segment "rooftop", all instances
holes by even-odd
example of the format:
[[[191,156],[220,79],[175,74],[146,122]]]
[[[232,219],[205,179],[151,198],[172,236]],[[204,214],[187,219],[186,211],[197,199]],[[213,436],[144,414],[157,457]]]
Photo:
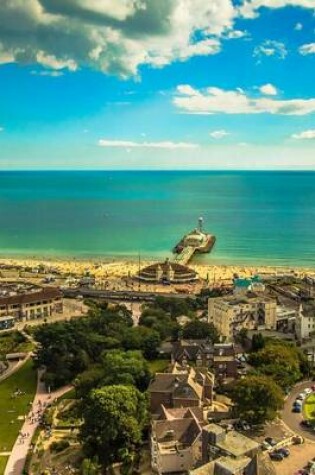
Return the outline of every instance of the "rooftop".
[[[55,288],[47,287],[42,288],[36,288],[36,290],[25,290],[22,294],[22,292],[11,295],[0,296],[0,305],[24,304],[28,303],[32,303],[38,301],[56,299],[62,298],[62,294],[59,289]]]
[[[159,447],[160,452],[164,453],[176,451],[191,446],[201,432],[201,429],[197,421],[193,418],[187,418],[183,419],[165,420],[160,420],[153,422],[153,434]]]
[[[232,455],[235,457],[239,457],[244,455],[251,451],[259,449],[259,444],[253,440],[236,431],[231,431],[226,433],[226,436],[224,440],[216,444],[219,448]]]

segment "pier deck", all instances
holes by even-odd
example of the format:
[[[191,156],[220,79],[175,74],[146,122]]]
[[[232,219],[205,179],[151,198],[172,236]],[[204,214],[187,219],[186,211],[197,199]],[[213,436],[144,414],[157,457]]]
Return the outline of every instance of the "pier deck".
[[[174,262],[175,262],[179,264],[186,265],[192,258],[196,250],[193,246],[188,246],[184,248],[181,253],[177,254],[174,260]]]

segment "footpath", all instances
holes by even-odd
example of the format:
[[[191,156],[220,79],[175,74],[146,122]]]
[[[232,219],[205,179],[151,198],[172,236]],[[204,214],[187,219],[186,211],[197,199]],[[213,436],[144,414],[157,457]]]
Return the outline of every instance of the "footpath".
[[[44,383],[41,382],[41,378],[43,374],[43,371],[38,371],[38,375],[37,390],[31,407],[28,415],[26,418],[22,428],[10,454],[10,456],[5,469],[4,475],[22,475],[28,451],[30,450],[32,438],[39,424],[41,418],[46,408],[58,398],[73,388],[71,385],[63,387],[56,391],[49,393],[46,390]]]

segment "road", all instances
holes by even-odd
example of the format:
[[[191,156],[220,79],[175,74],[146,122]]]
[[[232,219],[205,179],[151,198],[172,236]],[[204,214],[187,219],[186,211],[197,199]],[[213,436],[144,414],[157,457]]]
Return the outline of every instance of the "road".
[[[315,442],[315,433],[303,428],[300,424],[303,419],[303,413],[292,413],[292,407],[293,403],[298,395],[300,393],[306,388],[314,385],[314,381],[308,381],[297,384],[293,389],[285,402],[284,408],[282,412],[282,417],[283,421],[291,430],[305,438],[311,441]],[[315,446],[314,448],[314,454],[315,452]]]
[[[83,287],[74,289],[72,288],[62,289],[64,297],[73,298],[80,296],[87,298],[102,298],[111,300],[144,301],[153,301],[156,297],[160,296],[168,298],[178,298],[185,299],[189,297],[194,299],[196,298],[194,294],[184,293],[151,292],[141,291],[126,290],[122,291],[100,290],[84,288]]]
[[[5,469],[4,475],[22,475],[26,457],[30,447],[33,435],[39,423],[38,421],[31,421],[31,413],[37,413],[41,416],[48,405],[68,391],[73,387],[71,386],[66,386],[50,394],[46,391],[45,386],[41,381],[42,372],[38,372],[38,380],[37,389],[33,403],[28,416],[26,419],[20,432],[22,434],[27,434],[25,438],[18,437],[14,445]]]

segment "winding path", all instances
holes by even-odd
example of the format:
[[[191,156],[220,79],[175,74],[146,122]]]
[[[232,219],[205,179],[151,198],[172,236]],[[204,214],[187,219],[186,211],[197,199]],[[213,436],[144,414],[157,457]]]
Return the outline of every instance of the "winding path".
[[[32,423],[30,417],[27,417],[21,429],[20,433],[28,435],[22,439],[18,437],[14,445],[5,469],[4,475],[22,475],[23,470],[28,452],[31,444],[32,438],[39,423],[38,421]],[[37,389],[29,415],[33,412],[39,411],[39,415],[43,414],[45,408],[55,400],[73,388],[71,385],[62,388],[49,394],[46,390],[44,383],[41,382],[43,371],[38,371],[38,376]]]

